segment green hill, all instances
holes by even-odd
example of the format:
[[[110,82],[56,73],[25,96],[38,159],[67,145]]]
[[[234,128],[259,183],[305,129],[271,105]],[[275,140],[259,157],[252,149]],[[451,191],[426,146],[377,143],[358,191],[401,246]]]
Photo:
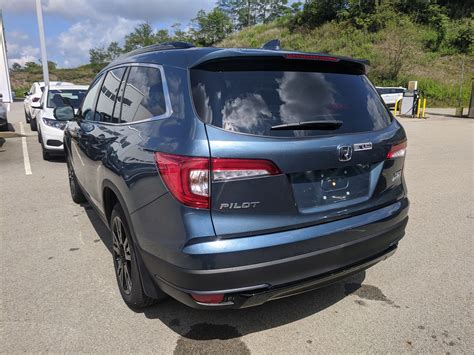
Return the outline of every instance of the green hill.
[[[454,107],[459,105],[461,71],[464,66],[462,105],[467,108],[474,76],[474,30],[472,25],[474,14],[474,4],[458,0],[420,0],[415,1],[393,0],[306,0],[303,6],[296,4],[291,8],[284,6],[287,0],[274,0],[265,2],[258,0],[237,0],[229,1],[219,0],[216,8],[208,13],[200,11],[189,30],[183,31],[174,25],[173,33],[166,30],[154,31],[148,23],[141,24],[124,38],[124,49],[114,41],[106,48],[97,48],[89,51],[91,63],[100,63],[111,60],[126,51],[150,44],[176,40],[191,41],[199,45],[213,44],[222,47],[261,47],[265,42],[276,38],[280,39],[284,49],[314,52],[321,52],[367,59],[371,62],[368,76],[378,86],[407,86],[408,80],[418,80],[420,89],[431,107]],[[50,73],[51,80],[71,81],[80,84],[87,84],[105,64],[90,64],[72,69],[56,69],[53,62]],[[32,82],[42,79],[41,67],[35,63],[26,63],[24,67],[18,67],[12,73],[12,85],[19,98],[29,88]],[[268,13],[269,9],[261,4],[281,4]]]
[[[403,25],[392,24],[377,32],[370,32],[342,23],[331,22],[310,30],[301,29],[292,31],[281,20],[272,23],[257,25],[233,34],[218,44],[224,47],[259,47],[264,43],[272,39],[279,38],[284,49],[314,52],[321,52],[367,59],[371,62],[369,74],[370,79],[378,86],[406,86],[409,80],[419,80],[419,87],[427,98],[428,106],[435,107],[449,106],[453,107],[458,105],[462,61],[464,56],[464,66],[463,95],[462,104],[467,108],[469,100],[472,82],[474,78],[474,57],[470,54],[465,55],[446,52],[429,50],[427,46],[434,37],[433,30],[426,26],[416,25],[408,21],[403,21]],[[400,67],[399,72],[393,75],[396,67]]]
[[[90,64],[74,68],[62,69],[50,68],[49,75],[51,81],[65,81],[72,82],[76,84],[89,84],[102,67],[101,65],[95,65]],[[23,97],[25,92],[29,90],[33,82],[38,81],[43,81],[43,76],[41,67],[39,66],[29,70],[25,69],[21,70],[11,71],[11,80],[12,88],[18,98]]]

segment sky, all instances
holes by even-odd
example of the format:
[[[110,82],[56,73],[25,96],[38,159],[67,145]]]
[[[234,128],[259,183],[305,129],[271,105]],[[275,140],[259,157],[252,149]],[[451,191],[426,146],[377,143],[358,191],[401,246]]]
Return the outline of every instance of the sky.
[[[184,29],[200,9],[209,10],[215,6],[216,0],[41,0],[43,11],[47,52],[48,59],[57,63],[59,67],[75,67],[82,64],[87,64],[89,60],[89,49],[108,45],[111,41],[117,41],[122,45],[124,36],[132,31],[137,24],[145,21],[151,24],[155,29],[170,28],[173,23],[181,23]],[[9,66],[16,62],[22,65],[29,61],[37,61],[40,57],[38,29],[35,8],[35,0],[0,0],[0,8],[2,12],[7,43]]]

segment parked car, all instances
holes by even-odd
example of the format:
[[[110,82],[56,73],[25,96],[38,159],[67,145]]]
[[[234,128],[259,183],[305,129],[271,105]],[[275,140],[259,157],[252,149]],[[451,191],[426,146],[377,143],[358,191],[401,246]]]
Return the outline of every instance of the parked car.
[[[77,85],[55,84],[45,87],[40,103],[40,108],[36,111],[35,122],[37,123],[39,144],[41,143],[43,159],[48,160],[51,155],[64,155],[63,143],[64,131],[67,121],[54,117],[54,111],[57,107],[68,106],[72,106],[75,112],[76,112],[83,99],[89,86]]]
[[[38,109],[42,95],[44,90],[45,84],[44,82],[34,82],[32,86],[28,92],[25,92],[24,107],[25,119],[27,123],[30,123],[32,131],[36,131],[37,129],[35,118],[37,108]],[[73,85],[72,83],[66,82],[52,81],[48,83],[51,85]]]
[[[8,131],[9,129],[7,114],[7,108],[5,104],[3,102],[3,96],[4,95],[0,94],[0,131]]]
[[[243,308],[314,289],[364,270],[394,253],[407,225],[409,204],[403,174],[407,139],[403,128],[389,112],[366,75],[366,65],[364,61],[330,55],[261,49],[194,48],[185,42],[144,47],[120,58],[101,71],[93,81],[75,118],[71,107],[56,108],[56,114],[70,119],[65,130],[65,149],[72,199],[78,203],[88,200],[111,230],[113,261],[120,293],[129,307],[144,307],[167,294],[190,306],[198,308]]]
[[[408,89],[401,87],[376,87],[377,91],[381,96],[386,105],[390,107],[393,107],[397,101],[398,100],[403,98],[403,94]]]

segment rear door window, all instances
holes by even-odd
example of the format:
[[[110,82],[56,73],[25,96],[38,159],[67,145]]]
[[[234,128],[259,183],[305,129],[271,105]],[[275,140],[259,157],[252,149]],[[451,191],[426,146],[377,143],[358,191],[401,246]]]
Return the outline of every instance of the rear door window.
[[[195,109],[203,122],[232,132],[266,136],[295,137],[353,133],[380,130],[390,124],[391,118],[375,89],[365,75],[327,72],[259,70],[213,71],[198,69],[192,69],[191,74],[192,93]],[[272,130],[273,126],[316,120],[337,120],[343,122],[339,128],[332,130]]]
[[[131,66],[122,100],[122,111],[121,118],[122,122],[138,121],[162,115],[166,112],[166,105],[161,72],[157,67],[139,66]]]
[[[110,70],[107,74],[101,88],[98,100],[96,109],[96,113],[99,117],[99,120],[103,122],[117,122],[118,118],[113,116],[114,106],[122,78],[125,72],[126,67],[121,67],[116,69]]]
[[[83,120],[90,121],[95,121],[97,115],[94,115],[93,104],[94,104],[98,89],[100,88],[100,84],[104,75],[99,76],[91,85],[83,101],[78,114]]]

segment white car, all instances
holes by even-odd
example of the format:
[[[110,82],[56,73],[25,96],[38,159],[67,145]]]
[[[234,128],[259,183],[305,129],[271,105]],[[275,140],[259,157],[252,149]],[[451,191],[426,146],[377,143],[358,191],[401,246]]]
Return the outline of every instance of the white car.
[[[64,154],[63,140],[65,127],[68,122],[55,118],[54,112],[57,107],[71,106],[76,113],[88,89],[87,85],[68,85],[62,84],[60,85],[51,85],[45,88],[40,101],[39,109],[36,113],[36,119],[38,131],[38,140],[42,147],[43,159],[48,160],[53,155],[60,155]]]
[[[397,101],[398,100],[403,98],[403,93],[408,89],[401,87],[376,87],[377,90],[380,95],[387,106],[394,106]]]
[[[44,82],[35,82],[32,86],[29,91],[25,93],[24,106],[24,110],[26,122],[30,123],[32,131],[36,131],[36,121],[34,121],[35,114],[40,101],[44,90],[45,84]],[[68,82],[64,82],[52,81],[49,85],[75,85]]]

